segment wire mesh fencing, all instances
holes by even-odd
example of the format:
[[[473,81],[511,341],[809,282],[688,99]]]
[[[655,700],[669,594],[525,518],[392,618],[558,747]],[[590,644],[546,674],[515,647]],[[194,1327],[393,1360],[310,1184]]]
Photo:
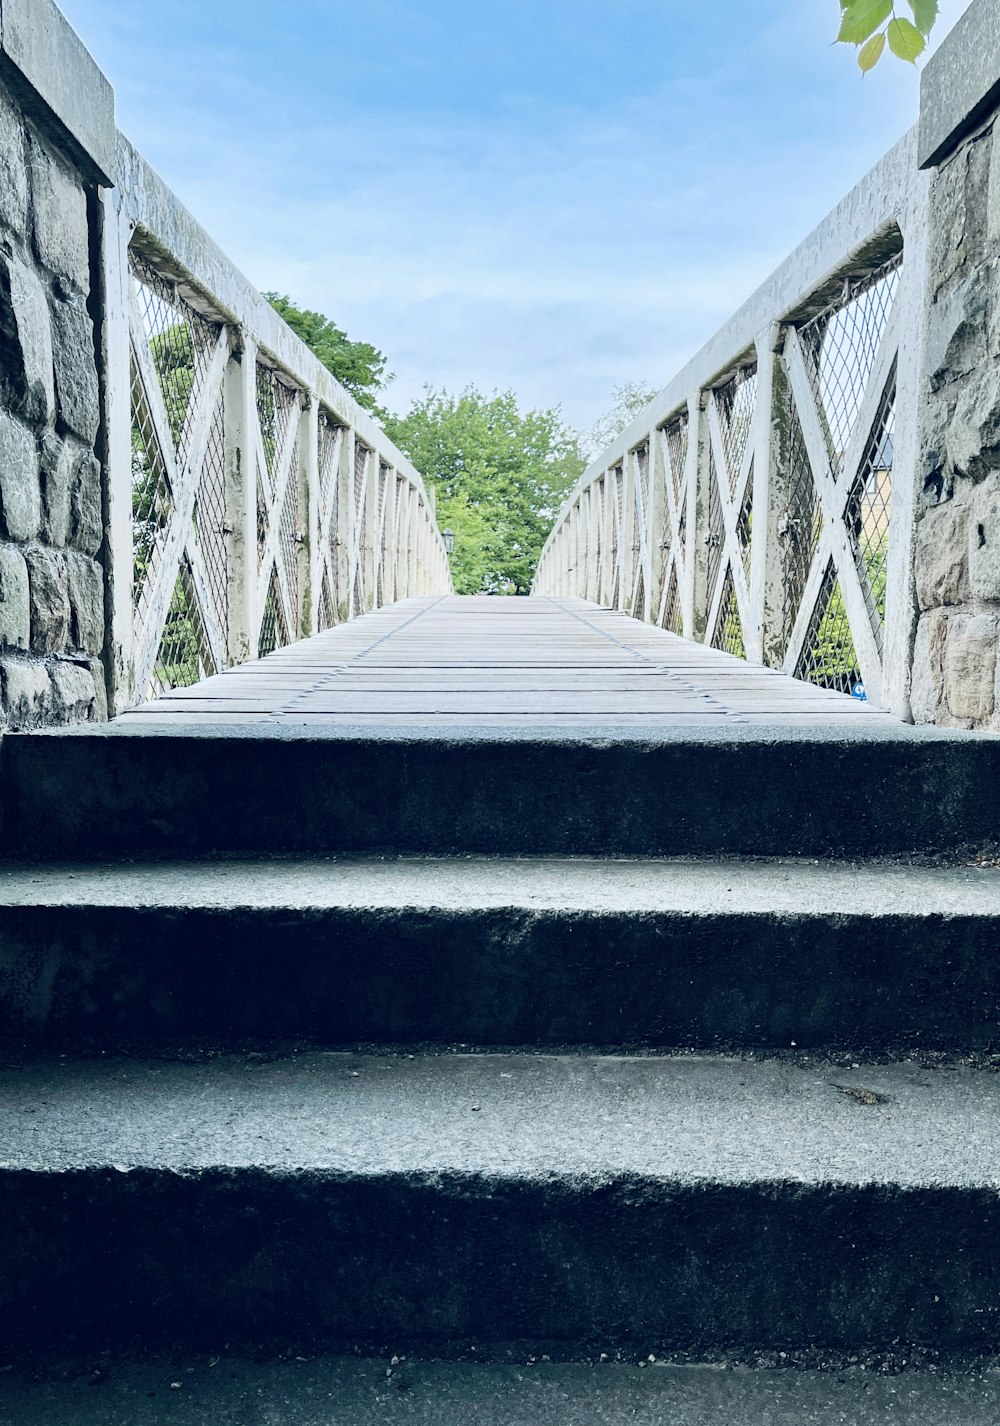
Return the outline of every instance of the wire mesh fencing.
[[[139,236],[129,245],[124,321],[128,334],[130,390],[131,591],[130,686],[117,694],[118,706],[181,689],[248,657],[264,657],[295,640],[394,599],[451,588],[447,558],[421,478],[369,421],[364,442],[348,418],[324,404],[313,384],[334,386],[303,347],[300,370],[287,369],[262,348],[253,326],[233,321],[163,253]]]
[[[880,699],[889,612],[900,338],[899,295],[906,277],[901,237],[890,232],[839,278],[801,294],[791,315],[778,315],[764,336],[735,356],[727,371],[687,392],[683,405],[658,416],[624,455],[614,446],[594,464],[562,511],[539,564],[536,591],[582,594],[754,662],[767,662],[804,680],[861,698]]]

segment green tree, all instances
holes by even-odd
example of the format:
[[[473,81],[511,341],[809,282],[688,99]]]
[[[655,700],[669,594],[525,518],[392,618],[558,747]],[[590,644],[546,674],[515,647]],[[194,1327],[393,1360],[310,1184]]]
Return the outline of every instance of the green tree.
[[[897,13],[897,6],[903,10],[903,0],[840,0],[841,24],[837,37],[838,42],[856,45],[858,63],[863,72],[873,69],[886,50],[904,62],[914,63],[926,47],[927,39],[938,17],[939,0],[904,0],[913,18]]]
[[[511,391],[486,396],[471,385],[457,395],[428,388],[405,415],[392,417],[385,422],[387,433],[410,457],[435,494],[438,525],[456,532],[452,571],[456,592],[527,594],[542,547],[562,500],[586,465],[578,435],[564,424],[559,409],[521,411]]]
[[[361,405],[381,419],[386,414],[377,400],[394,376],[386,370],[387,362],[386,356],[370,343],[349,340],[345,332],[321,313],[297,307],[291,299],[273,292],[264,293],[265,298],[329,371]]]

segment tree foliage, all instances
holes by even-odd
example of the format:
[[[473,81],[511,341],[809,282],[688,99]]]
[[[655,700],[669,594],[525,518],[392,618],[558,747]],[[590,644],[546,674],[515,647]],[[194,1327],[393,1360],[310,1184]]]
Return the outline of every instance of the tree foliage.
[[[902,61],[914,63],[926,47],[927,39],[938,17],[939,0],[904,0],[912,17],[897,12],[897,0],[840,0],[841,24],[836,40],[856,46],[859,65],[864,74],[874,68],[886,50]],[[898,9],[903,10],[903,0],[898,0]]]
[[[454,530],[456,537],[451,569],[457,593],[527,594],[540,552],[561,503],[586,464],[578,435],[564,424],[559,409],[520,411],[513,392],[498,392],[488,397],[471,385],[457,395],[428,388],[404,416],[390,417],[385,423],[388,435],[407,453],[435,494],[438,526]]]
[[[377,399],[394,377],[386,370],[387,362],[385,355],[369,343],[350,340],[345,332],[323,314],[298,307],[286,296],[270,291],[263,296],[331,373],[359,403],[381,419],[385,414]]]
[[[585,434],[585,442],[590,453],[595,457],[627,428],[641,411],[646,407],[656,394],[656,389],[639,382],[628,382],[613,389],[611,407]]]

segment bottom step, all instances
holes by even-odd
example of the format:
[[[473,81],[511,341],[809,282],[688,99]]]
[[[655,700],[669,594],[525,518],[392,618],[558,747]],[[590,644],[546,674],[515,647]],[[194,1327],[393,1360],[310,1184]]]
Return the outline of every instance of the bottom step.
[[[796,1347],[887,1348],[900,1343],[983,1354],[1000,1348],[1000,1075],[983,1070],[682,1057],[308,1053],[279,1058],[225,1056],[200,1064],[112,1059],[6,1068],[0,1078],[0,1342],[80,1340],[222,1349],[227,1342],[301,1343],[325,1351],[392,1340],[431,1352],[458,1343],[561,1342],[563,1355],[647,1343],[649,1351]]]
[[[541,1363],[509,1365],[343,1358],[262,1362],[228,1358],[77,1364],[40,1381],[10,1369],[0,1376],[0,1422],[15,1426],[207,1426],[471,1426],[762,1426],[887,1426],[995,1426],[1000,1416],[1000,1372],[993,1366],[960,1370],[907,1369],[892,1375],[859,1364],[824,1371],[707,1366]]]

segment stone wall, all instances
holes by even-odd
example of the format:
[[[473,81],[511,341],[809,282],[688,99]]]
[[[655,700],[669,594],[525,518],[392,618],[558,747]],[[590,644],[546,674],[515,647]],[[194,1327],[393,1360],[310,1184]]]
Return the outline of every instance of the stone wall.
[[[91,290],[91,249],[87,191],[77,170],[29,120],[8,90],[0,88],[0,723],[9,730],[105,717],[103,569],[97,558],[103,539],[101,467],[94,449],[101,415],[94,324],[88,306]]]
[[[989,7],[976,2],[927,71],[922,94],[921,137],[933,175],[930,194],[925,376],[921,436],[920,500],[914,543],[915,587],[919,613],[914,651],[911,702],[914,721],[954,727],[1000,729],[998,650],[1000,639],[1000,121],[984,102],[1000,74],[996,24]],[[983,69],[976,90],[966,94],[959,82],[962,56],[974,50]]]

